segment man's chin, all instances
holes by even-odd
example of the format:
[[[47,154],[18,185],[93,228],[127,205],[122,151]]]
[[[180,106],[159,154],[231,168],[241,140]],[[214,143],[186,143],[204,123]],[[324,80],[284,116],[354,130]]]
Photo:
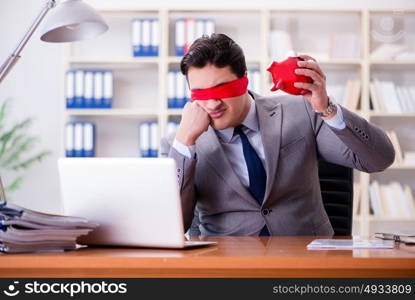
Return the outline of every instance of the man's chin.
[[[227,121],[226,123],[224,120],[217,119],[213,119],[215,120],[211,120],[210,125],[216,130],[222,130],[230,127],[230,126]]]

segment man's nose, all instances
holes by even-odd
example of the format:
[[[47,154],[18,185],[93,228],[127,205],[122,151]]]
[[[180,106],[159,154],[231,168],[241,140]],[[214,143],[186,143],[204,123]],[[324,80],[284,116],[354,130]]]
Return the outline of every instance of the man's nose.
[[[218,108],[221,104],[222,103],[221,99],[214,99],[210,100],[207,100],[206,107],[207,108],[210,110],[214,110]]]

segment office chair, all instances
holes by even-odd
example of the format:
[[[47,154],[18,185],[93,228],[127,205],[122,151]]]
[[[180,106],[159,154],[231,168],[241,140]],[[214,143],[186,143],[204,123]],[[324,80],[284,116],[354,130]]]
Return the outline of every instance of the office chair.
[[[322,197],[324,206],[334,231],[334,235],[351,235],[352,229],[353,207],[353,169],[343,166],[338,165],[321,160],[318,160],[319,178]],[[187,233],[191,236],[200,236],[198,214],[195,208],[195,215],[191,227]]]
[[[319,173],[319,178],[323,203],[334,231],[334,235],[351,235],[352,230],[353,206],[353,169],[346,167],[334,164],[321,160],[318,161]]]

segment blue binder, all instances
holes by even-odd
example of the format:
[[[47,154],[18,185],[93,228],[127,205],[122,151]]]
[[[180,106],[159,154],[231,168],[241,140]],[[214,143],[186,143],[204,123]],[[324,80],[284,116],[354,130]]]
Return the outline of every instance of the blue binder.
[[[85,122],[81,125],[83,125],[83,149],[82,156],[85,157],[94,157],[95,155],[95,124],[91,122]]]
[[[75,106],[75,71],[73,70],[68,70],[66,73],[66,108],[74,108]]]
[[[150,44],[150,56],[158,56],[159,54],[159,46],[160,40],[159,27],[159,23],[158,19],[151,19],[151,25]]]
[[[69,122],[66,124],[65,131],[65,141],[66,139],[65,147],[65,151],[66,157],[73,157],[75,156],[74,147],[74,126],[73,122]]]
[[[170,70],[168,74],[168,107],[169,109],[173,109],[178,107],[176,95],[177,95],[176,90],[176,72],[171,70]]]
[[[84,148],[83,143],[83,124],[80,122],[74,122],[74,155],[72,156],[77,157],[83,157],[84,152],[83,149]]]
[[[133,52],[133,56],[136,57],[142,56],[142,20],[140,19],[133,19],[132,22],[132,40]]]
[[[85,81],[84,83],[84,71],[82,70],[76,70],[75,73],[75,95],[74,108],[82,108],[84,105]]]
[[[95,71],[94,74],[94,93],[92,107],[95,108],[101,108],[103,107],[104,97],[104,73],[101,71]]]
[[[175,55],[178,56],[184,56],[185,40],[186,40],[185,29],[185,18],[181,18],[176,20],[175,29]]]
[[[84,72],[84,85],[85,83],[84,90],[84,100],[82,108],[93,108],[94,100],[94,71],[88,70]]]
[[[113,94],[113,72],[111,71],[106,71],[104,72],[103,73],[103,96],[102,107],[100,108],[112,108]]]
[[[139,149],[140,147],[140,156],[146,158],[151,156],[150,145],[150,122],[143,122],[139,124],[140,138]]]

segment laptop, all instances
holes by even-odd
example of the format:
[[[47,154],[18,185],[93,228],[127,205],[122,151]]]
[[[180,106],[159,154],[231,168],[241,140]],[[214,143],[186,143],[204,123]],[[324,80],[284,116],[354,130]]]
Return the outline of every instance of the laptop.
[[[60,158],[58,162],[63,207],[65,215],[79,216],[100,224],[94,231],[78,240],[81,244],[166,248],[184,248],[213,245],[217,242],[205,241],[187,241],[184,234],[182,210],[175,163],[173,159],[167,158]]]

